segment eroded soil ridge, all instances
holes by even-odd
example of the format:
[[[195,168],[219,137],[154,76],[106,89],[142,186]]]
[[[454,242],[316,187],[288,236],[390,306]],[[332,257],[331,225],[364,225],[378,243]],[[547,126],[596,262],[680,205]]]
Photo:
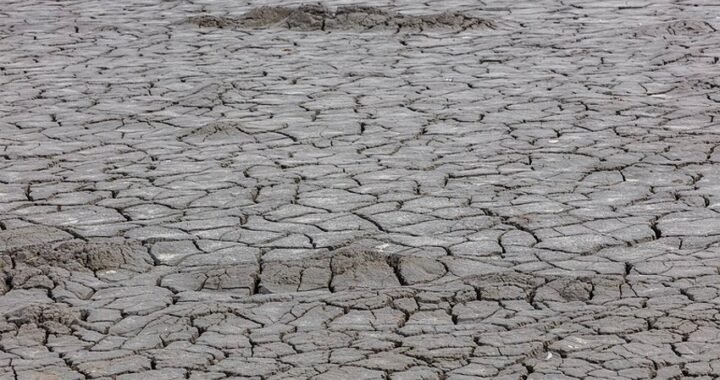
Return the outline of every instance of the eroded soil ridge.
[[[262,6],[254,9],[238,17],[204,15],[191,17],[188,21],[203,27],[228,28],[232,27],[249,28],[267,28],[278,27],[304,31],[366,29],[390,29],[394,30],[409,29],[419,30],[440,29],[448,29],[463,30],[477,28],[493,28],[493,22],[459,12],[447,11],[435,14],[421,15],[410,15],[396,12],[382,8],[370,6],[352,5],[338,6],[334,11],[324,5],[318,4],[310,4],[296,7],[270,6]]]

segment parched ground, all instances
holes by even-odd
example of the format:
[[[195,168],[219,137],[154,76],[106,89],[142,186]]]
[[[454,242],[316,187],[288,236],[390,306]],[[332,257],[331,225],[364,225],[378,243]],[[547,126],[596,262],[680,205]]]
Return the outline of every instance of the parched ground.
[[[4,0],[0,12],[0,379],[427,379],[711,379],[720,376],[720,5],[712,0],[593,0],[449,1],[329,2],[324,5],[271,1],[256,9],[250,1]]]

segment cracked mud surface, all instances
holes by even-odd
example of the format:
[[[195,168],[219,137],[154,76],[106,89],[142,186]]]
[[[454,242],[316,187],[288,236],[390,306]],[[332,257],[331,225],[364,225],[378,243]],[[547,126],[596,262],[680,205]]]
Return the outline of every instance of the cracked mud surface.
[[[271,0],[262,8],[229,1],[152,2],[56,1],[5,1],[0,32],[0,369],[0,379],[647,379],[712,379],[720,376],[720,181],[719,8],[711,1],[502,1],[367,2],[364,7],[332,0],[323,7]]]

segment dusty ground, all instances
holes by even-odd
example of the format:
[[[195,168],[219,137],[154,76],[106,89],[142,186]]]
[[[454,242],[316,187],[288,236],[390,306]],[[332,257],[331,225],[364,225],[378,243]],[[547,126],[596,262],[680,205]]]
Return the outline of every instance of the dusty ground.
[[[343,8],[349,1],[297,9],[298,2],[263,2],[283,7],[254,9],[242,1],[49,1],[5,0],[0,18],[0,379],[566,379],[717,378],[720,374],[720,119],[720,7],[710,0],[602,1],[412,1],[372,2],[380,8]]]

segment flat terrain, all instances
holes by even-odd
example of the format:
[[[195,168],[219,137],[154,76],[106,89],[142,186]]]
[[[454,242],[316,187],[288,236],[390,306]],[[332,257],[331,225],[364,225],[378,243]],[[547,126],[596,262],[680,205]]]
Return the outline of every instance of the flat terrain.
[[[255,9],[246,1],[4,0],[0,12],[0,380],[9,379],[429,379],[710,379],[720,377],[720,31],[720,4],[711,0],[418,1],[362,2],[379,8],[348,8],[340,1],[298,9],[299,1],[265,2],[286,7]]]

